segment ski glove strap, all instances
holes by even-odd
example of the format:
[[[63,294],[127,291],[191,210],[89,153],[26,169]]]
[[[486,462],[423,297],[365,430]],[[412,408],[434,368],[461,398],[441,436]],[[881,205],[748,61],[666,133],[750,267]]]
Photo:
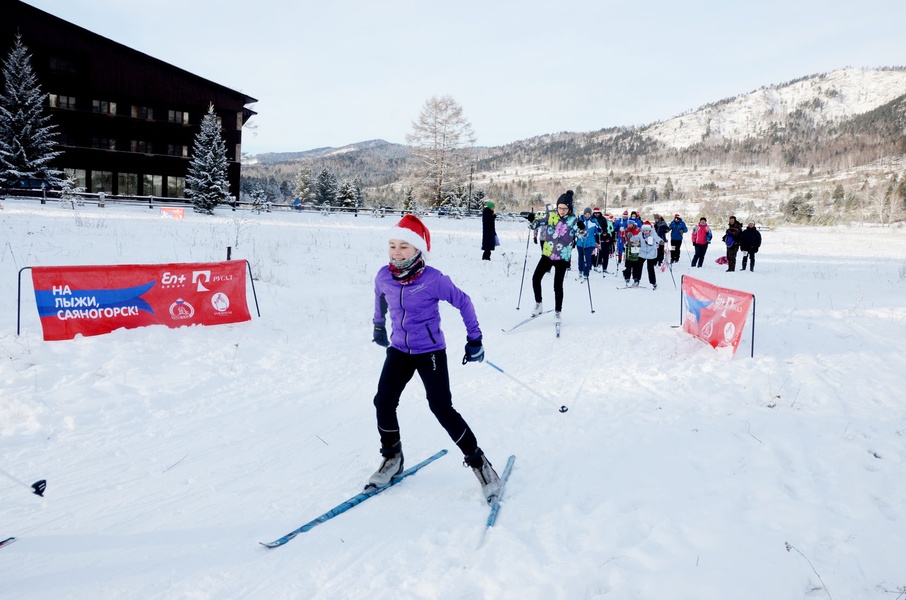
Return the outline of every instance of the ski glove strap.
[[[474,340],[467,340],[465,347],[465,353],[462,364],[464,365],[468,362],[483,362],[485,354],[482,343],[481,338]]]

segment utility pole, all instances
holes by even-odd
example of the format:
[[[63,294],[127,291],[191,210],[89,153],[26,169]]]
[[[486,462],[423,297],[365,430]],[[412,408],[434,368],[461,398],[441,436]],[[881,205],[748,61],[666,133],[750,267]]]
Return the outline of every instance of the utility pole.
[[[607,207],[607,198],[609,183],[609,176],[605,176],[605,186],[604,207],[604,212],[606,215]]]
[[[472,208],[473,199],[472,192],[472,182],[474,166],[470,164],[470,173],[468,193],[467,207],[467,211]]]

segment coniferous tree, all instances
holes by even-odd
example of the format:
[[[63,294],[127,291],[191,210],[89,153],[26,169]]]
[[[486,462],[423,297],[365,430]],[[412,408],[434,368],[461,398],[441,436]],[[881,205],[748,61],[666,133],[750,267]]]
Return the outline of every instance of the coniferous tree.
[[[352,183],[355,196],[355,200],[354,205],[357,208],[361,208],[364,204],[364,194],[361,177],[358,175],[356,175]]]
[[[306,165],[301,168],[294,180],[294,185],[295,197],[304,203],[311,201],[314,194],[313,191],[313,186],[311,168]]]
[[[59,185],[62,171],[51,168],[49,163],[62,153],[56,150],[56,139],[55,126],[48,123],[51,117],[44,112],[43,101],[44,97],[31,66],[31,57],[21,39],[17,34],[14,45],[2,67],[4,86],[0,98],[0,185],[27,178],[42,179],[49,185]]]
[[[334,206],[336,202],[338,187],[336,177],[330,173],[327,169],[322,169],[318,176],[314,186],[315,190],[315,201],[319,204],[325,204],[329,206]]]
[[[217,122],[212,103],[202,121],[201,128],[195,139],[186,185],[187,194],[192,197],[195,210],[203,214],[213,214],[213,209],[219,204],[227,202],[229,198],[229,184],[227,176],[227,163],[225,143],[221,134],[221,127]]]
[[[347,208],[354,208],[356,205],[356,194],[355,189],[352,183],[347,180],[340,185],[338,192],[337,199],[337,205]]]

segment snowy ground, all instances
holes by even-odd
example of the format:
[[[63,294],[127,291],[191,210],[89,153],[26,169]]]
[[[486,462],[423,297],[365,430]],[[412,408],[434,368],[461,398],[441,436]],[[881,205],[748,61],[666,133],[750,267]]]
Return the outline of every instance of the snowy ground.
[[[428,410],[417,378],[404,394],[400,412],[407,458],[410,465],[444,447],[451,453],[389,491],[272,551],[260,547],[357,493],[380,460],[371,403],[384,352],[371,342],[372,277],[386,259],[385,232],[397,219],[306,214],[221,214],[168,221],[149,209],[77,208],[8,201],[0,214],[0,307],[7,320],[0,336],[0,534],[19,538],[0,552],[2,598],[167,598],[693,599],[906,598],[902,548],[906,547],[906,415],[902,378],[906,368],[906,230],[885,228],[793,229],[766,230],[756,272],[725,273],[714,245],[695,277],[756,294],[755,358],[749,358],[750,328],[733,360],[677,330],[680,297],[666,273],[658,290],[618,290],[616,276],[592,279],[593,315],[586,287],[568,276],[562,339],[556,340],[550,315],[507,335],[500,331],[526,316],[531,303],[528,276],[517,312],[527,232],[521,223],[500,223],[501,248],[490,263],[479,261],[480,222],[427,219],[435,246],[432,261],[470,294],[477,307],[488,358],[543,396],[544,401],[485,364],[459,365],[465,331],[456,311],[444,308],[455,405],[472,425],[491,460],[501,469],[510,453],[518,457],[497,525],[478,548],[488,510],[473,476]],[[16,336],[17,271],[24,266],[218,261],[225,259],[227,245],[252,264],[262,316],[240,325],[175,329],[153,327],[61,342],[43,342],[28,273],[23,280],[22,333]],[[44,499],[30,494],[26,486],[43,477],[49,482]],[[537,260],[538,246],[529,245],[529,272]],[[552,282],[547,276],[544,301],[552,306]],[[689,271],[686,251],[675,276]]]

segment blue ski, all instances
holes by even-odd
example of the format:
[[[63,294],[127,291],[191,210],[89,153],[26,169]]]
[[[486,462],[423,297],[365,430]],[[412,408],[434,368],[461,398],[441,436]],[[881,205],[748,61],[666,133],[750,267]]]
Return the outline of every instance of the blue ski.
[[[333,508],[311,521],[303,525],[297,529],[270,543],[258,542],[268,548],[275,548],[285,544],[301,533],[307,532],[316,526],[331,519],[400,482],[405,478],[414,474],[422,468],[446,454],[448,450],[444,449],[425,460],[403,471],[399,476],[394,478],[384,486],[376,488],[369,488]]]
[[[478,545],[479,549],[483,545],[488,531],[495,525],[505,487],[512,470],[515,460],[515,455],[511,455],[508,460],[504,470],[501,476],[501,488],[499,493],[491,504],[490,512],[486,522],[486,525],[482,532],[481,538]]]
[[[505,487],[514,465],[515,459],[515,455],[511,455],[508,460],[501,477],[501,488],[499,493],[491,505],[491,509],[486,524],[486,529],[494,526],[500,506],[500,502],[504,493]]]
[[[508,329],[502,329],[503,333],[507,333],[511,332],[525,324],[535,319],[541,315],[534,315],[536,316],[531,316],[527,318]],[[553,308],[542,312],[541,314],[545,314],[553,312]]]

